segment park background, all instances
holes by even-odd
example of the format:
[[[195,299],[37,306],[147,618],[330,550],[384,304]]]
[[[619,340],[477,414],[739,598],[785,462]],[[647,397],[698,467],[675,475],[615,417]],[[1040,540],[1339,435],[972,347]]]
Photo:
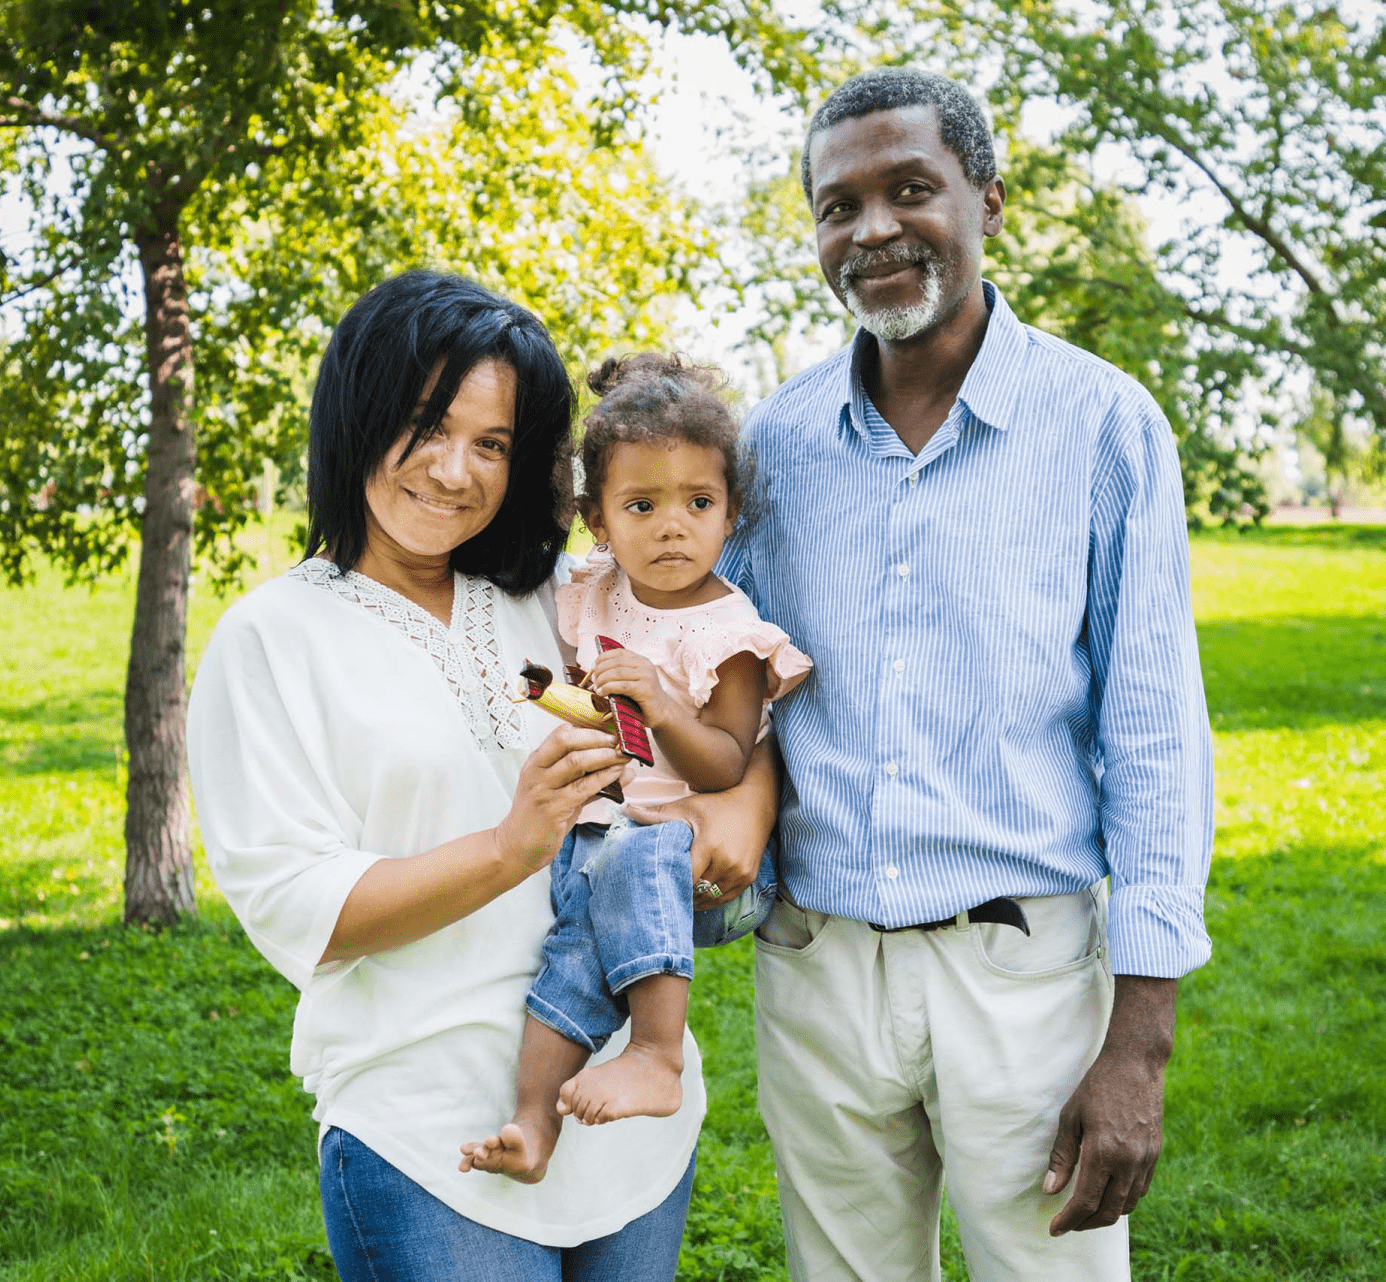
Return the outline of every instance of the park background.
[[[818,278],[796,166],[804,112],[854,69],[910,60],[963,78],[990,104],[1009,190],[1006,233],[988,246],[987,270],[1023,317],[1105,356],[1150,386],[1177,433],[1190,521],[1195,607],[1217,755],[1218,836],[1207,903],[1215,960],[1184,983],[1169,1086],[1166,1157],[1132,1227],[1138,1279],[1384,1278],[1386,906],[1386,525],[1379,524],[1386,412],[1386,19],[1378,6],[1245,0],[932,3],[492,3],[275,0],[203,4],[0,0],[0,563],[9,586],[0,589],[0,1279],[328,1279],[307,1101],[286,1069],[293,991],[254,954],[207,877],[187,808],[179,709],[212,625],[234,596],[291,564],[300,545],[306,396],[333,318],[373,281],[413,265],[462,270],[534,307],[550,325],[575,374],[604,353],[667,345],[726,364],[743,403],[844,340],[848,327]],[[785,1277],[769,1151],[755,1109],[747,941],[701,961],[691,1016],[706,1055],[710,1103],[681,1279]],[[966,1277],[950,1226],[944,1273]]]

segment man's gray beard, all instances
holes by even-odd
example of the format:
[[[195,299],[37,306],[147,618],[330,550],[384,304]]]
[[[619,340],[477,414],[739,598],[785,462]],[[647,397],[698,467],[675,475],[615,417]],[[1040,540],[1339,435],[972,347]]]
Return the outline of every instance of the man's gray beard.
[[[902,254],[871,255],[871,265],[876,266],[888,261],[916,262],[923,270],[923,298],[919,303],[906,307],[885,307],[872,312],[855,288],[857,277],[849,273],[849,268],[861,264],[864,254],[843,270],[840,281],[843,297],[849,310],[863,328],[880,339],[894,341],[908,339],[928,328],[936,320],[940,304],[941,282],[937,259],[908,257]]]

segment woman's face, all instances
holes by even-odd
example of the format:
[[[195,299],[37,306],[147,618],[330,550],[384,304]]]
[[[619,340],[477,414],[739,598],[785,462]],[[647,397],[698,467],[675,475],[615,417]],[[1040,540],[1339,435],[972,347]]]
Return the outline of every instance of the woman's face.
[[[476,365],[468,374],[434,432],[420,441],[408,458],[401,461],[410,433],[404,430],[366,486],[368,545],[383,538],[414,557],[442,557],[486,528],[498,512],[507,490],[513,441],[517,378],[513,366],[492,358]],[[421,412],[433,389],[438,369],[422,390],[417,409]]]

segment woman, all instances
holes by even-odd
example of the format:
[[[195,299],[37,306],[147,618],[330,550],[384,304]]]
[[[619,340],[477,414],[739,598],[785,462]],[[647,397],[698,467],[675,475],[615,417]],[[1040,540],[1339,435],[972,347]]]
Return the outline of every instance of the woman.
[[[388,281],[351,308],[329,343],[314,395],[310,430],[308,559],[228,609],[199,668],[189,713],[189,755],[208,862],[254,944],[301,991],[290,1064],[316,1098],[325,1218],[334,1259],[344,1279],[672,1279],[704,1102],[696,1045],[687,1041],[683,1108],[673,1117],[565,1130],[542,1184],[456,1170],[461,1139],[490,1132],[510,1115],[525,999],[551,916],[546,868],[582,807],[625,763],[608,735],[560,726],[510,695],[523,662],[561,663],[548,612],[570,504],[571,387],[547,332],[531,313],[460,278],[415,272]],[[683,813],[699,831],[698,874],[732,894],[751,881],[771,820],[773,793],[763,756],[747,786]]]

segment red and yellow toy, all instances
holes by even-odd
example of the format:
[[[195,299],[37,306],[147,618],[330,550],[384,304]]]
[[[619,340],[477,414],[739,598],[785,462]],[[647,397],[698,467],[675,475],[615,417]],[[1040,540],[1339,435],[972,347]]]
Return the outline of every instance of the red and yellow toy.
[[[654,763],[646,727],[637,707],[630,699],[619,695],[603,696],[588,689],[589,674],[574,665],[567,668],[568,682],[556,682],[550,669],[542,665],[527,662],[521,670],[517,701],[531,701],[555,716],[573,725],[604,730],[614,733],[622,752],[648,766]],[[625,799],[618,783],[613,783],[599,793],[620,803]],[[598,636],[597,641],[602,652],[622,648],[619,643],[608,637]]]

